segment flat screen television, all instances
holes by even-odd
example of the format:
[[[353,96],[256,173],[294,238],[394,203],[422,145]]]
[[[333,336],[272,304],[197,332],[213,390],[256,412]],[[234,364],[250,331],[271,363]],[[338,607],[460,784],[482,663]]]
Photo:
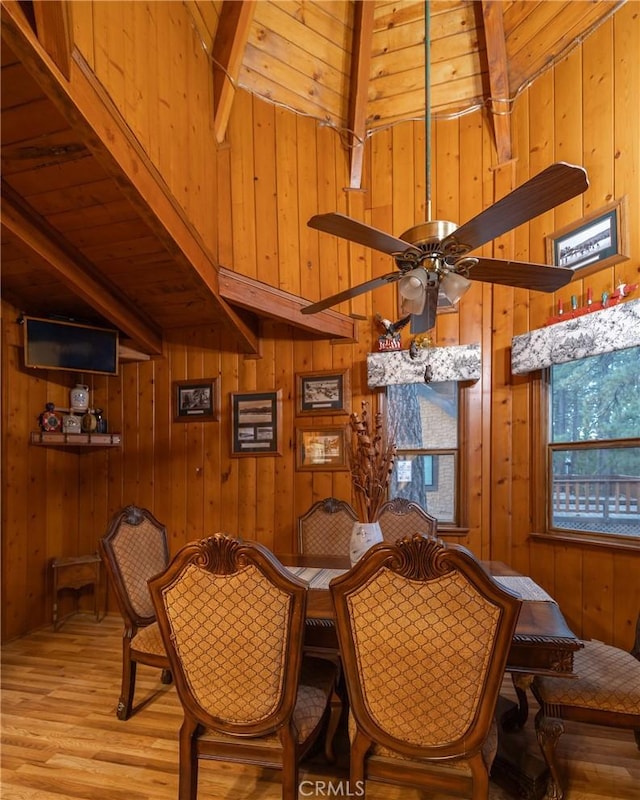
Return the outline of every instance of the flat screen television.
[[[109,329],[63,321],[24,316],[23,320],[24,324],[24,358],[26,367],[35,368],[64,370],[76,372],[114,375],[118,374],[118,331]]]

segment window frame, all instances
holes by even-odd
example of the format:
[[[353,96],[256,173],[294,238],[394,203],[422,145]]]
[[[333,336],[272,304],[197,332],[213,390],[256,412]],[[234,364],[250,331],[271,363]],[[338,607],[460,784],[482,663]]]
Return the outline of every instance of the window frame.
[[[605,448],[624,447],[629,445],[640,446],[640,438],[626,438],[611,440],[588,440],[577,442],[552,442],[550,409],[551,395],[551,366],[540,371],[540,378],[534,381],[532,396],[532,407],[536,422],[532,427],[534,460],[532,465],[531,496],[532,515],[534,526],[534,537],[539,536],[543,539],[615,549],[632,550],[636,552],[640,551],[640,538],[636,539],[621,534],[585,531],[554,527],[553,522],[552,497],[552,461],[554,451],[571,449],[592,450]],[[538,502],[542,496],[545,502]]]
[[[466,474],[464,466],[463,448],[465,448],[464,434],[466,427],[466,393],[462,393],[461,381],[451,381],[456,384],[457,402],[456,436],[457,440],[457,448],[418,448],[414,450],[403,448],[397,448],[396,462],[401,455],[421,456],[425,455],[442,456],[452,455],[454,462],[454,487],[455,495],[452,521],[438,520],[438,533],[461,535],[467,535],[468,531],[466,520],[466,505],[462,496],[466,483]],[[381,392],[379,406],[387,419],[389,418],[389,401],[387,391],[387,386]],[[391,480],[387,489],[387,499],[391,499],[390,494]]]

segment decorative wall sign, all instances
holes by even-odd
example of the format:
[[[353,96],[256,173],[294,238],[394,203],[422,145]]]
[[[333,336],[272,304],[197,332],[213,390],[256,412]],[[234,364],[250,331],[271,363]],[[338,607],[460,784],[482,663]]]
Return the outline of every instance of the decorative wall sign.
[[[349,370],[331,371],[300,373],[296,375],[297,415],[345,414],[349,412],[350,397]]]
[[[345,440],[346,430],[344,426],[319,426],[312,428],[296,428],[296,469],[303,470],[334,471],[347,469],[346,450],[346,444]]]
[[[553,265],[571,268],[579,277],[583,277],[601,269],[629,258],[625,210],[625,198],[610,204],[577,222],[563,228],[547,237],[547,262]]]
[[[281,455],[282,402],[281,391],[231,393],[232,425],[232,456]]]
[[[219,397],[219,383],[217,378],[205,378],[200,380],[178,381],[173,382],[174,407],[173,422],[194,422],[215,421],[219,419],[220,402]]]

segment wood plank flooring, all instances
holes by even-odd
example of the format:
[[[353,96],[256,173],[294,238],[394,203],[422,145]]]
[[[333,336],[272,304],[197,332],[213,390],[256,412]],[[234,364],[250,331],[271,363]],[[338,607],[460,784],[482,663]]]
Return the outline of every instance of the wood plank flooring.
[[[2,647],[2,737],[0,794],[3,800],[177,800],[177,734],[183,715],[174,689],[160,683],[159,671],[139,665],[136,697],[137,713],[125,723],[115,717],[120,684],[122,623],[114,614],[97,624],[91,616],[82,614],[72,618],[56,633],[49,627]],[[631,733],[568,722],[559,746],[563,770],[569,782],[565,800],[640,800],[640,756]],[[206,762],[201,765],[199,800],[280,800],[279,773],[263,769]],[[300,797],[344,796],[347,790],[344,758],[337,768],[329,768],[318,755],[302,766],[300,780],[321,783],[305,783]],[[369,782],[366,789],[369,800],[427,800],[421,792]],[[522,736],[526,746],[537,754],[532,715]],[[511,796],[492,782],[490,800],[507,800]],[[505,692],[513,696],[509,679],[505,680]],[[329,794],[328,781],[332,781],[333,796]],[[444,800],[440,795],[428,800]]]

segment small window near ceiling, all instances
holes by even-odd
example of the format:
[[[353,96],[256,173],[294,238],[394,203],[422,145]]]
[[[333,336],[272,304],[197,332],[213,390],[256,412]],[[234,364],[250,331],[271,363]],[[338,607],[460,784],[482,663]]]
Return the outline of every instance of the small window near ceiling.
[[[640,347],[634,347],[553,366],[550,371],[548,459],[548,474],[550,483],[548,517],[549,529],[611,537],[632,537],[640,539]]]
[[[418,503],[430,514],[438,519],[440,525],[458,525],[458,451],[459,445],[458,384],[452,381],[427,384],[405,384],[388,386],[386,392],[390,420],[396,436],[397,453],[389,488],[389,498],[402,497]]]

